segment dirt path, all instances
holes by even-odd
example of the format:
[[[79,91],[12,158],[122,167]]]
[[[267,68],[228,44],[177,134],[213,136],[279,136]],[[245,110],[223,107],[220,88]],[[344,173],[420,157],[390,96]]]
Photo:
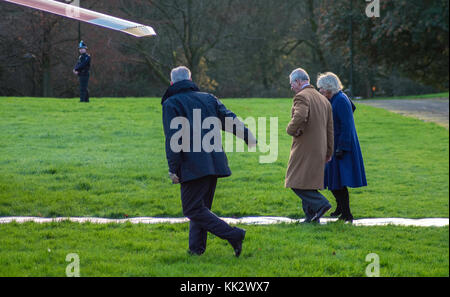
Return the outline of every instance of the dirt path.
[[[404,100],[355,100],[355,102],[372,106],[386,109],[390,111],[404,115],[418,118],[424,121],[434,122],[447,128],[449,128],[449,99],[444,99],[439,98],[435,99],[426,99]]]

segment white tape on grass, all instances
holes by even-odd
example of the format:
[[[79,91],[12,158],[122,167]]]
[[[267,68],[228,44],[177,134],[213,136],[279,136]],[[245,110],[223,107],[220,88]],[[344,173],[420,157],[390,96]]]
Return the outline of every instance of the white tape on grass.
[[[121,219],[113,219],[86,217],[71,217],[51,218],[29,217],[0,217],[0,224],[5,224],[14,222],[21,223],[31,222],[40,223],[47,223],[67,221],[79,223],[107,224],[114,223],[125,223],[129,222],[133,224],[177,224],[190,222],[187,218],[158,218],[148,217]],[[352,221],[354,226],[384,226],[388,225],[405,226],[430,227],[444,227],[449,225],[449,218],[427,218],[419,219],[397,218],[366,218]],[[291,224],[304,222],[304,219],[292,219],[284,217],[245,217],[243,218],[221,218],[227,222],[227,223],[235,225],[241,224],[248,225],[268,225],[284,223]],[[325,224],[338,221],[337,219],[329,218],[321,218],[321,224]]]

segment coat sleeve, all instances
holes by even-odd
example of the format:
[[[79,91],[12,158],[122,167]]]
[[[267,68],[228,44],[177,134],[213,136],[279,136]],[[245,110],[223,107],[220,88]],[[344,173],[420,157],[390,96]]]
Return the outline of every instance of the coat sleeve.
[[[350,104],[346,101],[344,97],[335,105],[337,121],[335,124],[339,125],[338,129],[340,133],[337,140],[336,138],[337,144],[337,149],[344,151],[352,151],[352,132],[353,112]]]
[[[288,125],[286,130],[288,135],[294,136],[298,136],[298,132],[303,131],[306,126],[309,119],[309,112],[310,108],[309,105],[309,100],[303,96],[298,95],[294,98],[293,111],[292,118]]]
[[[83,58],[81,58],[75,67],[74,70],[77,71],[83,70],[88,64],[90,61],[90,56],[86,56]]]
[[[334,130],[333,113],[331,105],[330,105],[328,109],[327,129],[327,159],[332,157],[333,153],[334,153]]]
[[[237,137],[242,138],[248,146],[250,140],[255,142],[256,140],[250,130],[246,127],[242,121],[238,120],[236,114],[226,108],[224,104],[217,98],[215,98],[217,105],[217,113],[220,120],[222,124],[222,130],[227,132],[232,133]],[[232,128],[227,126],[227,118],[233,121]]]
[[[181,164],[181,152],[176,153],[171,149],[170,142],[172,137],[176,132],[176,130],[170,128],[170,122],[178,115],[176,108],[172,104],[164,103],[163,106],[163,124],[165,136],[165,144],[167,163],[168,161],[169,172],[174,173],[179,175],[180,168]]]

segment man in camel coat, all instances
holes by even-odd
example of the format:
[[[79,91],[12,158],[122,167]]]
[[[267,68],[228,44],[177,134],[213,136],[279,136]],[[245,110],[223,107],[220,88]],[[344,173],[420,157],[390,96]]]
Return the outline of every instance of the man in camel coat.
[[[298,68],[291,73],[290,78],[291,88],[296,94],[293,101],[292,113],[291,120],[287,127],[287,133],[293,137],[293,141],[290,154],[290,158],[286,174],[285,187],[290,188],[302,199],[302,205],[306,216],[305,223],[315,222],[319,222],[320,218],[332,207],[328,201],[318,190],[324,189],[324,175],[326,163],[332,159],[334,144],[332,107],[328,99],[321,94],[311,85],[309,76],[305,70]]]

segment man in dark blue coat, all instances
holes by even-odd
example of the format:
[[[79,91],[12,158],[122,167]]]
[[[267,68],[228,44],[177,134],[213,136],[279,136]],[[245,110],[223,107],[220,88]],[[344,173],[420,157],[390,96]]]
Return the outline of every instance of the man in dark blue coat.
[[[80,87],[80,102],[89,102],[89,96],[88,85],[90,74],[91,58],[89,54],[87,54],[87,46],[82,40],[79,44],[79,49],[80,55],[78,61],[73,70],[74,74],[78,75],[79,79]]]
[[[213,95],[201,92],[197,86],[191,80],[191,74],[188,68],[183,66],[171,70],[171,84],[162,99],[163,113],[163,122],[166,141],[166,153],[169,169],[169,175],[175,185],[181,183],[181,195],[183,214],[190,219],[189,244],[189,254],[202,255],[206,251],[207,231],[229,242],[235,251],[235,256],[239,257],[245,235],[245,230],[230,226],[211,212],[211,208],[218,178],[231,176],[231,172],[225,153],[222,147],[220,130],[226,130],[228,119],[234,120],[237,124],[227,131],[242,137],[249,146],[256,146],[256,140],[243,123],[236,119],[236,115],[229,110]]]
[[[348,187],[357,188],[367,186],[365,171],[363,160],[354,120],[353,113],[356,108],[349,98],[342,92],[342,85],[340,79],[333,73],[329,72],[318,76],[317,85],[321,93],[330,100],[333,112],[334,132],[334,154],[332,160],[326,165],[325,172],[325,187],[331,190],[337,201],[337,209],[331,215],[347,222],[353,222],[353,216],[350,207]]]

